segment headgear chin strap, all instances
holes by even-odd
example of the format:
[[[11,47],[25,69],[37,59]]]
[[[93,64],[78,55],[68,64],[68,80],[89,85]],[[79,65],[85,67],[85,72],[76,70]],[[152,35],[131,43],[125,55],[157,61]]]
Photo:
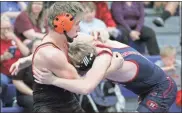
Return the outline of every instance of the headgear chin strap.
[[[91,68],[96,56],[92,53],[90,53],[90,54],[86,56],[83,58],[81,63],[79,67],[77,67],[77,70],[80,71],[86,71],[90,69]]]
[[[66,31],[64,31],[64,35],[66,36],[68,42],[72,43],[73,42],[73,38],[72,38],[68,36]]]

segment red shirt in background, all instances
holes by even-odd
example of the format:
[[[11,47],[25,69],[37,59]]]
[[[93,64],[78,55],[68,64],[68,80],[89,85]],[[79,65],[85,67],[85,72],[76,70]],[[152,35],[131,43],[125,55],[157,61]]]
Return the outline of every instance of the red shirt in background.
[[[108,6],[106,2],[104,0],[103,2],[101,1],[97,2],[93,2],[95,3],[97,8],[96,13],[96,18],[100,19],[100,20],[104,21],[104,22],[107,26],[108,27],[116,27],[116,24],[112,17],[110,10],[109,11]]]
[[[14,25],[14,29],[15,33],[22,41],[26,39],[26,38],[27,37],[23,36],[23,32],[24,32],[30,29],[34,29],[36,33],[37,32],[42,33],[42,31],[40,27],[33,25],[33,24],[30,19],[27,12],[23,11],[25,12],[21,12],[19,16],[17,17]],[[45,29],[45,33],[49,32],[48,31],[48,24],[46,18],[45,21],[45,27],[44,27]]]
[[[8,60],[5,60],[0,63],[0,69],[1,67],[0,72],[2,73],[9,76],[11,75],[9,71],[10,68],[12,64],[18,60],[18,59],[22,57],[22,55],[19,49],[17,49],[15,53],[15,56],[12,58]],[[9,48],[9,47],[14,45],[12,45],[12,41],[10,40],[1,40],[0,38],[1,50],[0,52],[2,56],[6,50],[7,52]]]
[[[182,90],[179,90],[177,93],[176,100],[176,104],[181,107],[182,107]]]

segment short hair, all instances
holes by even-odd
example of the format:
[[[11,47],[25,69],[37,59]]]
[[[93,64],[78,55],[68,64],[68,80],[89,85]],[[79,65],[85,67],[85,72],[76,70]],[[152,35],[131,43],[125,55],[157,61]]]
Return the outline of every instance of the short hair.
[[[83,6],[78,2],[54,2],[56,3],[52,4],[48,11],[48,22],[51,29],[52,29],[54,28],[53,23],[54,18],[58,15],[60,14],[67,13],[71,14],[72,16],[76,16],[81,15],[84,11]]]
[[[167,47],[162,48],[160,52],[161,57],[167,57],[173,55],[177,54],[176,53],[176,49],[174,47],[170,46],[165,46]]]
[[[94,2],[82,2],[83,7],[86,9],[87,8],[92,12],[96,10],[96,6]]]
[[[79,41],[81,42],[74,42],[69,45],[69,48],[68,53],[71,63],[76,67],[80,66],[81,63],[83,58],[91,53],[94,53],[92,54],[96,55],[96,51],[95,47],[88,43],[86,43]]]

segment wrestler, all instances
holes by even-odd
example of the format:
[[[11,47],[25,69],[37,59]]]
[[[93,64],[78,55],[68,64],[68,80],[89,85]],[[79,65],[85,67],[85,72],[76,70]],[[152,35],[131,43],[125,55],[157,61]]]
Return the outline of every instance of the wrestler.
[[[30,57],[24,58],[28,61],[24,62],[27,65],[31,64],[31,58],[32,62],[33,69],[36,68],[40,69],[42,68],[46,68],[52,71],[55,76],[59,75],[58,77],[62,78],[71,79],[76,79],[80,77],[77,72],[75,68],[69,63],[68,52],[68,42],[72,42],[72,38],[76,37],[79,30],[79,22],[83,12],[82,6],[77,2],[55,2],[49,10],[48,20],[51,28],[50,32],[46,35],[42,41],[42,45],[38,46],[33,55],[29,56]],[[33,97],[34,99],[33,112],[48,112],[53,113],[74,112],[83,112],[83,111],[74,94],[68,91],[58,87],[51,85],[44,85],[36,83],[33,89]],[[121,55],[117,55],[117,53],[115,53],[118,57],[112,57],[106,54],[104,54],[97,58],[95,60],[101,63],[96,65],[99,66],[104,65],[98,74],[98,67],[92,68],[89,74],[94,74],[99,76],[103,76],[108,69],[113,69],[120,67],[120,63],[116,63],[122,61]],[[22,60],[18,60],[19,64],[17,63],[12,66],[10,70],[13,74],[17,70],[13,68],[20,65]],[[107,61],[104,59],[111,59]],[[115,62],[114,64],[111,62]]]
[[[93,91],[93,90],[98,84],[101,80],[106,79],[122,85],[136,94],[140,96],[140,101],[139,106],[137,109],[138,112],[167,112],[175,100],[177,88],[175,82],[163,72],[163,70],[150,61],[138,52],[132,48],[127,45],[114,41],[109,40],[105,40],[105,44],[99,41],[93,41],[91,37],[89,41],[86,39],[91,36],[86,37],[79,35],[69,47],[69,54],[70,60],[75,67],[76,67],[78,71],[89,70],[86,72],[86,76],[84,76],[78,79],[71,79],[73,80],[68,79],[60,78],[53,76],[52,72],[46,69],[41,69],[39,70],[35,68],[34,73],[35,81],[41,84],[50,84],[62,88],[66,89],[71,92],[83,94],[87,94]],[[125,61],[121,63],[122,67],[117,70],[102,76],[99,76],[94,74],[88,75],[90,71],[86,65],[88,60],[94,56],[97,58],[99,56],[103,53],[107,53],[107,54],[112,56],[112,52],[118,51],[121,54]],[[95,66],[98,61],[94,60],[91,67]],[[81,90],[84,89],[85,91]]]

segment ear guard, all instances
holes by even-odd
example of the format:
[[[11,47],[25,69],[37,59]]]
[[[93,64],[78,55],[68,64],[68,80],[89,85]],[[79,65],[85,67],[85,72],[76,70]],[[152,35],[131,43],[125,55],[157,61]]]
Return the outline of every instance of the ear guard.
[[[72,29],[74,22],[73,20],[74,18],[71,14],[65,13],[64,14],[58,15],[54,18],[53,22],[54,28],[55,31],[62,34],[66,32],[68,32]]]
[[[84,57],[80,65],[77,69],[80,71],[86,71],[91,68],[96,56],[91,53],[90,54]]]

